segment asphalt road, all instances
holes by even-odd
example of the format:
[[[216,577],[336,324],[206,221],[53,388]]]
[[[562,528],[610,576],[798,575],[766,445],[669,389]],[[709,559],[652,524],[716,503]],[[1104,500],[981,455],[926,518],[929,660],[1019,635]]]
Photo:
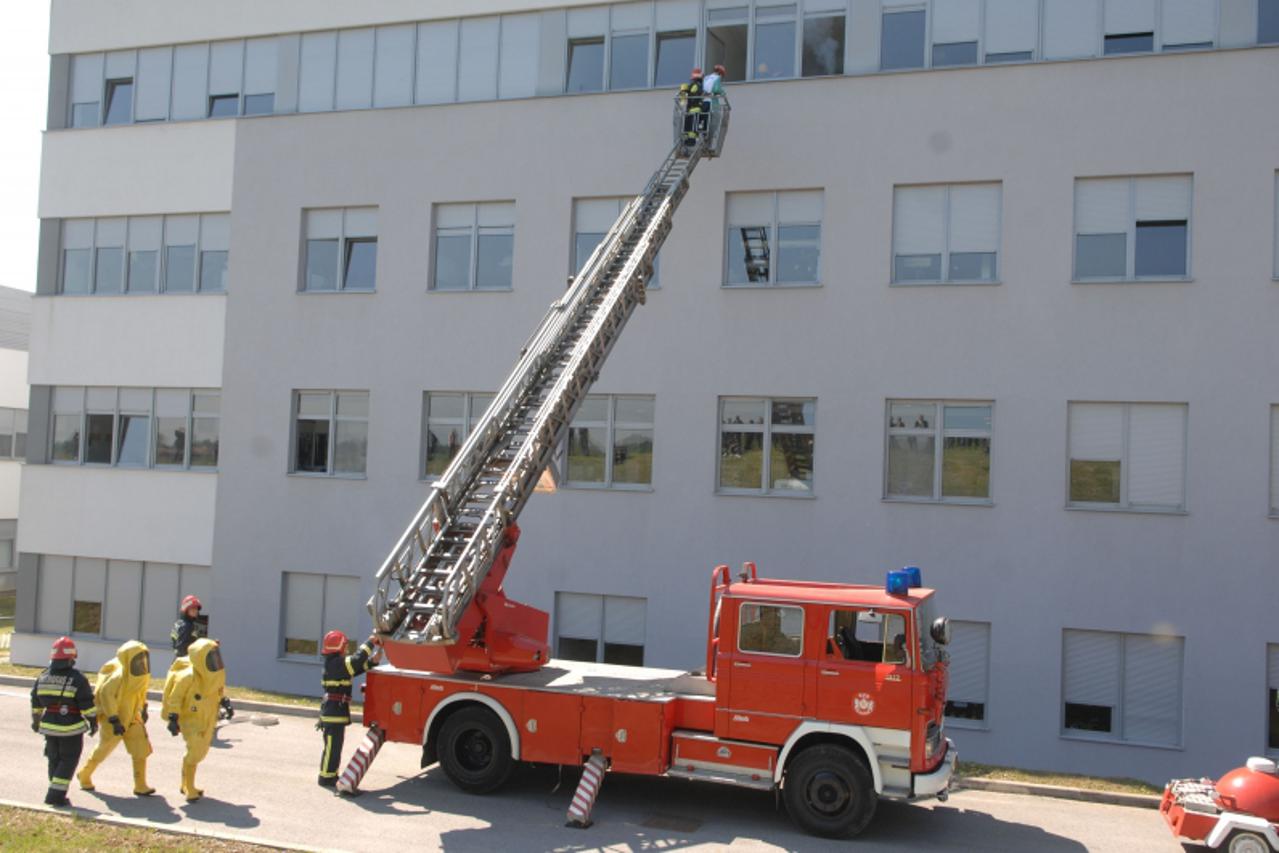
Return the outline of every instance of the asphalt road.
[[[74,805],[85,810],[313,847],[318,850],[377,851],[438,848],[450,851],[609,850],[658,851],[685,849],[803,850],[912,851],[943,850],[1163,853],[1179,850],[1156,811],[977,791],[957,791],[948,802],[911,805],[884,802],[855,847],[805,836],[794,828],[771,794],[682,781],[617,775],[606,777],[591,828],[579,831],[562,826],[579,773],[566,770],[561,781],[554,767],[518,770],[505,791],[482,798],[457,791],[437,767],[421,772],[417,748],[389,743],[375,760],[358,799],[337,798],[314,783],[322,743],[309,718],[280,717],[278,726],[257,726],[243,713],[223,726],[196,778],[206,798],[188,805],[179,793],[181,738],[171,738],[155,715],[149,727],[155,752],[149,760],[149,777],[158,794],[145,799],[132,796],[129,758],[121,745],[95,774],[96,792],[82,791],[74,781],[69,795]],[[41,803],[47,785],[41,738],[29,731],[28,692],[0,685],[0,800]],[[359,726],[349,728],[345,758],[349,758],[363,732]],[[86,738],[85,759],[97,741]]]

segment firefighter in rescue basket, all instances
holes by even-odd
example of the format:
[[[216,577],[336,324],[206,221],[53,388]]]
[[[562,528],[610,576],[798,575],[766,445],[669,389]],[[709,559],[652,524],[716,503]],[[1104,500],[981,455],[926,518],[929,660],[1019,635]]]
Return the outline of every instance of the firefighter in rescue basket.
[[[351,724],[350,709],[354,679],[375,666],[381,658],[381,639],[374,635],[369,637],[354,654],[346,655],[348,640],[345,634],[337,629],[324,635],[322,646],[324,661],[322,684],[324,694],[316,727],[323,733],[324,744],[318,780],[320,786],[336,788],[346,726]]]
[[[45,755],[48,760],[49,787],[44,802],[49,805],[60,806],[69,805],[66,793],[82,751],[84,731],[95,736],[98,728],[93,691],[87,679],[74,667],[77,651],[75,644],[68,636],[56,639],[52,645],[49,665],[37,678],[31,690],[32,730],[45,737]]]

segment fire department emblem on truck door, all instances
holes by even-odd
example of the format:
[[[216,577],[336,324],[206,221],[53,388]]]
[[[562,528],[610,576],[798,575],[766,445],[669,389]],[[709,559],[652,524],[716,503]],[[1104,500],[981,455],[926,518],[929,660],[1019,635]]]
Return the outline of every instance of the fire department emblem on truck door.
[[[856,695],[853,701],[853,709],[858,715],[865,716],[870,715],[874,710],[875,704],[873,698],[867,693],[863,692]]]

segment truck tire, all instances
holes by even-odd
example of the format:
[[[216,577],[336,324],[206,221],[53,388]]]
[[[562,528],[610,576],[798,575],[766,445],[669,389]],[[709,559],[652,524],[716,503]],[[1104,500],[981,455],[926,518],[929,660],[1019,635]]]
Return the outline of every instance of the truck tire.
[[[831,744],[820,744],[806,748],[789,762],[783,783],[783,796],[787,810],[796,824],[804,831],[814,835],[832,838],[849,838],[863,831],[873,816],[877,803],[872,776],[862,758],[847,748]]]
[[[454,712],[444,722],[440,730],[437,748],[439,763],[450,780],[461,790],[474,794],[487,794],[497,789],[507,781],[514,768],[510,741],[505,728],[493,711],[480,707],[467,707]]]
[[[1228,853],[1271,853],[1271,847],[1267,839],[1260,835],[1252,832],[1238,830],[1232,833],[1226,846]]]

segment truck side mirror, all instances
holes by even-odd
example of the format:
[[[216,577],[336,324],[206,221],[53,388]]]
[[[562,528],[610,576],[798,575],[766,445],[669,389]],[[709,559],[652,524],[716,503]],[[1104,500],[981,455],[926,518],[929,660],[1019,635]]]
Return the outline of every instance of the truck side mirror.
[[[948,618],[944,617],[939,617],[932,622],[930,629],[930,636],[940,645],[947,645],[950,641],[950,627]]]

